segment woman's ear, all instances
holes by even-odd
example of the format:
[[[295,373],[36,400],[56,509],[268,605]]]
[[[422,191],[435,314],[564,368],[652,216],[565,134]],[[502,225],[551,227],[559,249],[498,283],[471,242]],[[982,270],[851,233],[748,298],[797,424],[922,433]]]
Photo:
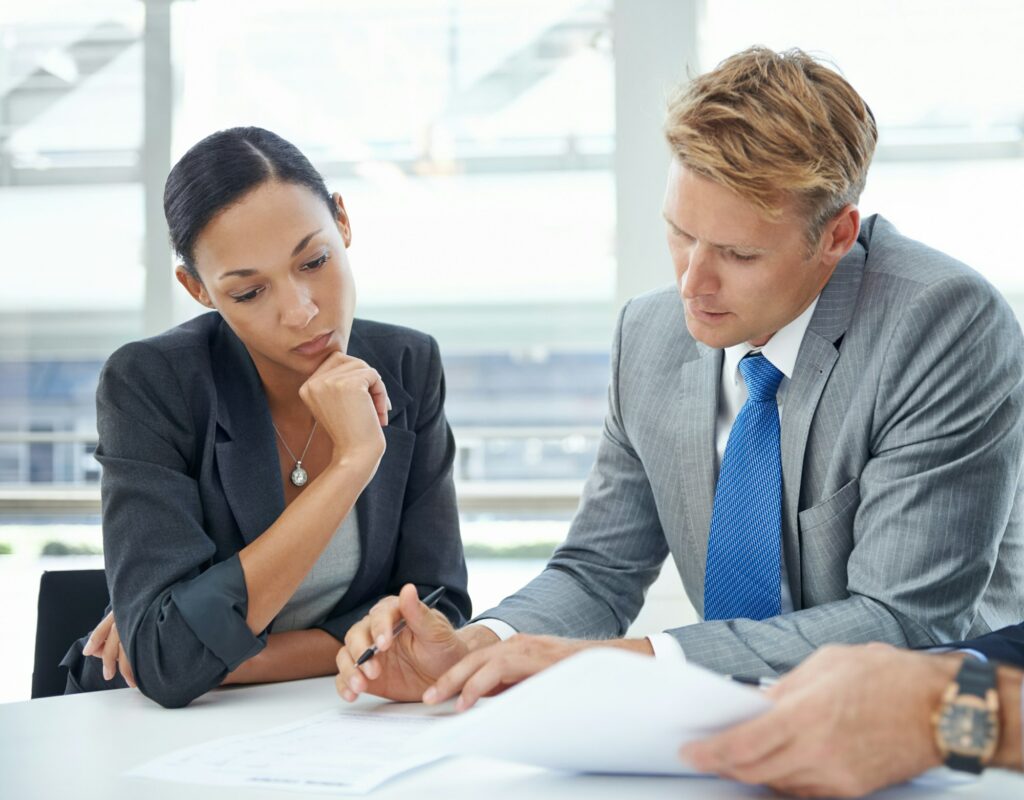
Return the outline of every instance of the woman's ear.
[[[215,308],[202,282],[182,265],[178,265],[175,270],[175,275],[177,280],[196,301],[210,309]]]
[[[336,222],[343,239],[344,245],[346,249],[351,246],[352,234],[350,222],[341,195],[336,192],[331,195],[336,209]]]

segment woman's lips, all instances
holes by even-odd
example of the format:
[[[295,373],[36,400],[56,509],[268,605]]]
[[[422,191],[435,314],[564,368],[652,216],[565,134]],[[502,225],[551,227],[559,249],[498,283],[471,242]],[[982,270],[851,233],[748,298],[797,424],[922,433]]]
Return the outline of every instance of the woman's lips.
[[[328,345],[333,335],[334,331],[329,331],[294,348],[294,352],[304,356],[314,356],[322,352]]]

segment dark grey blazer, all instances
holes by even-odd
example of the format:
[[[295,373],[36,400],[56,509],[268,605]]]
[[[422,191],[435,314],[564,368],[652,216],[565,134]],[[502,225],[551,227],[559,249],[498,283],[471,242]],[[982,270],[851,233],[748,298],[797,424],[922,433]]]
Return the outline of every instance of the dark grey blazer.
[[[102,512],[106,572],[116,623],[141,692],[166,707],[181,707],[222,682],[227,673],[265,647],[266,631],[256,637],[246,625],[247,595],[238,552],[272,525],[285,508],[274,430],[260,378],[244,346],[216,311],[201,316],[154,338],[121,347],[104,365],[97,392],[98,460],[102,465]],[[443,411],[444,379],[437,343],[425,334],[391,325],[355,320],[348,350],[380,371],[393,406],[385,430],[386,452],[375,475],[356,503],[362,559],[350,588],[320,627],[338,639],[379,599],[411,581],[424,593],[442,584],[448,590],[438,608],[457,626],[471,614],[452,474],[455,445]],[[100,659],[81,656],[84,638],[74,645],[63,662],[69,669],[68,692],[125,686],[122,679],[103,681]]]

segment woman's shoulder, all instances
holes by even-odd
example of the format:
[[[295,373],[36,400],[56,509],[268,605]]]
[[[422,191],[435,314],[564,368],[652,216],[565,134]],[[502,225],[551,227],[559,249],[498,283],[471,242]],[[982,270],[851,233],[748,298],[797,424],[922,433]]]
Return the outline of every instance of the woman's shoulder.
[[[209,363],[211,350],[224,325],[223,320],[217,312],[209,312],[196,317],[157,335],[128,343],[115,350],[108,359],[106,365],[106,370],[127,368],[135,372],[140,371],[144,374],[168,370],[177,372],[181,369],[201,369]]]
[[[436,357],[438,346],[436,340],[428,334],[414,329],[398,325],[362,319],[354,319],[349,349],[350,354],[371,361],[378,361],[397,364],[409,361],[426,367],[427,363]]]

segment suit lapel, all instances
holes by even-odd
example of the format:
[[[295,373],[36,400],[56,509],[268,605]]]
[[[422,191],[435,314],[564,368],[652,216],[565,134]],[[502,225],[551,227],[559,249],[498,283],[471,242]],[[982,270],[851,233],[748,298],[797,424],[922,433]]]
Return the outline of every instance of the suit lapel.
[[[678,451],[684,500],[685,516],[684,538],[682,552],[690,555],[683,564],[688,573],[687,584],[697,588],[691,597],[703,597],[704,574],[708,543],[708,538],[716,481],[715,430],[719,397],[723,350],[711,348],[697,342],[699,357],[685,364],[681,370],[680,417]]]
[[[219,428],[216,455],[218,471],[223,489],[244,541],[249,544],[274,523],[284,508],[284,496],[274,431],[266,398],[258,373],[245,347],[226,324],[222,322],[213,345],[213,368],[218,400],[217,424]]]
[[[416,435],[407,429],[406,411],[412,399],[396,376],[383,367],[383,363],[366,340],[353,328],[347,351],[349,355],[362,359],[380,373],[392,404],[388,426],[384,428],[386,451],[374,476],[358,498],[356,508],[361,549],[360,565],[345,597],[339,603],[340,608],[347,598],[365,595],[365,585],[372,583],[395,546],[402,513],[402,504]]]
[[[839,346],[852,318],[859,294],[866,252],[859,240],[850,253],[841,260],[821,295],[800,347],[792,378],[786,392],[781,423],[781,454],[783,481],[783,550],[794,608],[798,610],[802,607],[802,581],[798,515],[806,447],[811,426],[822,394],[839,356]]]

